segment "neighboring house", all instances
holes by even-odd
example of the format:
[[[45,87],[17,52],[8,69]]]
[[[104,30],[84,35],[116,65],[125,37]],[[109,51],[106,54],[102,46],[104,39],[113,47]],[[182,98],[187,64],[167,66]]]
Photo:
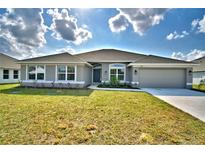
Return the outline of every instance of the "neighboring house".
[[[3,83],[15,83],[19,82],[20,78],[20,66],[21,65],[17,64],[17,59],[11,57],[2,53],[0,53],[0,84]]]
[[[202,57],[198,59],[193,60],[192,62],[198,63],[199,64],[198,66],[194,66],[193,69],[193,84],[199,84],[202,79],[205,79],[205,56],[203,57]]]
[[[93,51],[82,53],[72,55],[68,53],[63,53],[27,59],[19,61],[21,65],[21,78],[23,86],[32,86],[55,87],[65,87],[80,88],[85,87],[93,83],[108,82],[113,78],[117,78],[120,82],[124,82],[128,83],[134,87],[138,87],[167,88],[191,88],[192,84],[192,68],[195,64],[189,62],[167,58],[150,55],[146,55],[111,49],[103,49],[101,50]]]

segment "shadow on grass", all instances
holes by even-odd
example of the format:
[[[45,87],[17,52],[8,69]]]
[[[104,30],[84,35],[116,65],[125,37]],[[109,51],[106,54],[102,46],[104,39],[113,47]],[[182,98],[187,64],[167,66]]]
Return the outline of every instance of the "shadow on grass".
[[[24,95],[39,95],[56,96],[84,96],[88,96],[94,91],[90,89],[64,89],[48,88],[30,88],[26,87],[16,86],[17,87],[13,87],[5,89],[2,89],[1,88],[0,93],[7,94]]]

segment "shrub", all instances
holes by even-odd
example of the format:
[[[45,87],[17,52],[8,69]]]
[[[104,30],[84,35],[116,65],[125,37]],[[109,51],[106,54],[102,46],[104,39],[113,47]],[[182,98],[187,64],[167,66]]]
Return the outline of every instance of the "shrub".
[[[129,83],[120,83],[118,80],[114,79],[114,80],[109,81],[111,82],[104,82],[98,85],[97,87],[104,88],[133,88],[133,87],[130,86]],[[134,89],[138,89],[136,88],[134,88]]]
[[[200,90],[204,85],[205,87],[205,79],[201,79],[203,80],[200,80],[200,85],[199,83],[198,87]]]
[[[200,85],[205,85],[205,79],[201,79],[203,80],[200,80]]]
[[[110,85],[113,87],[119,87],[120,83],[118,79],[116,77],[112,77],[110,81]]]

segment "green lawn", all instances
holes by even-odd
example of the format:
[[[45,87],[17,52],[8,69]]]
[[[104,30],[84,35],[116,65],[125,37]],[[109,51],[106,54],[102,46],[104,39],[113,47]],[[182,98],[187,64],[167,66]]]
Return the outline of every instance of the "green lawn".
[[[0,144],[205,144],[205,123],[202,122],[154,97],[144,92],[130,92],[108,91],[77,90],[45,89],[19,88],[14,84],[9,85],[0,85]]]
[[[197,90],[205,92],[205,85],[194,85],[191,87],[195,90]]]

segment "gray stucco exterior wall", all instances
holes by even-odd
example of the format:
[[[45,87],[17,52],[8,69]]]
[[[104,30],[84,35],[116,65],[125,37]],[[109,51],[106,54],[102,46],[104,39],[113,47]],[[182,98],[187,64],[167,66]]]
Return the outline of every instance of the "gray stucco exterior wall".
[[[54,65],[46,65],[46,81],[55,81],[55,80],[56,66]]]
[[[84,81],[84,65],[78,65],[77,68],[77,81]]]
[[[109,81],[109,63],[102,63],[102,82],[107,81]]]
[[[131,81],[131,67],[126,67],[126,81],[129,82]]]
[[[112,64],[116,64],[114,63],[101,63],[102,67],[102,82],[110,81],[109,80],[109,73],[110,75],[109,69],[109,65]],[[125,64],[126,66],[126,70],[125,75],[126,81],[130,82],[131,80],[131,67],[127,67],[127,63],[120,63],[119,61],[119,64]]]
[[[83,85],[87,86],[91,84],[92,82],[92,67],[90,67],[86,65],[77,65],[77,81],[83,81],[86,83]]]
[[[185,88],[192,88],[192,78],[193,74],[192,72],[192,68],[184,68],[186,69],[180,68],[166,68],[162,69],[158,68],[151,68],[151,70],[164,70],[168,71],[169,70],[177,70],[173,72],[177,72],[178,69],[180,71],[181,69],[181,72],[178,72],[181,74],[181,78],[182,77],[184,73],[184,77],[180,82],[181,85],[185,85]],[[151,74],[151,72],[150,70],[150,74],[142,77],[142,70],[144,70],[144,68],[132,67],[131,68],[131,82],[132,86],[136,87],[136,86],[140,87],[140,83],[141,81],[140,76],[143,79],[148,77],[149,75],[150,79],[149,81],[154,84],[154,83],[150,81],[152,79],[152,75],[155,79],[156,80],[158,78],[156,73],[155,76],[153,76],[154,74],[155,73]],[[163,83],[165,83],[166,78],[160,79],[161,78],[159,75],[159,80],[157,85],[160,87],[162,86],[163,87]],[[170,73],[170,78],[174,79],[175,78],[178,76],[179,76],[179,74],[171,74]],[[173,82],[171,79],[170,81],[166,81],[172,83]],[[175,83],[170,85],[172,85],[174,86]],[[172,75],[173,75],[173,78],[171,76]],[[170,86],[168,83],[167,83],[169,86]],[[165,87],[166,85],[166,84],[164,85]],[[171,72],[166,72],[169,73]],[[177,84],[176,87],[178,86]]]
[[[26,80],[26,65],[21,65],[21,72],[20,70],[21,74],[20,77],[21,75],[21,80]]]
[[[131,82],[139,82],[139,68],[135,67],[132,67],[131,70],[131,80],[132,78]]]
[[[133,87],[138,87],[139,85],[139,68],[135,67],[131,67],[130,70],[130,82]]]
[[[86,65],[82,64],[78,64],[77,67],[77,83],[73,82],[75,83],[71,83],[68,87],[68,84],[61,84],[53,81],[56,81],[56,65],[54,64],[46,64],[45,81],[50,81],[48,82],[40,81],[38,82],[34,80],[33,82],[29,82],[25,81],[21,84],[24,86],[29,86],[34,87],[32,86],[39,87],[51,87],[56,86],[54,87],[71,88],[82,88],[91,84],[92,82],[92,67],[90,67]],[[26,80],[26,65],[21,65],[21,80]],[[84,82],[82,81],[86,82],[84,84],[82,83],[78,83],[79,82]]]
[[[90,85],[92,82],[92,68],[85,65],[83,71],[84,71],[83,75],[84,74],[83,78],[84,76],[85,86],[86,86]]]
[[[192,88],[193,76],[193,68],[187,68],[186,71],[186,88],[192,89],[190,88]]]

